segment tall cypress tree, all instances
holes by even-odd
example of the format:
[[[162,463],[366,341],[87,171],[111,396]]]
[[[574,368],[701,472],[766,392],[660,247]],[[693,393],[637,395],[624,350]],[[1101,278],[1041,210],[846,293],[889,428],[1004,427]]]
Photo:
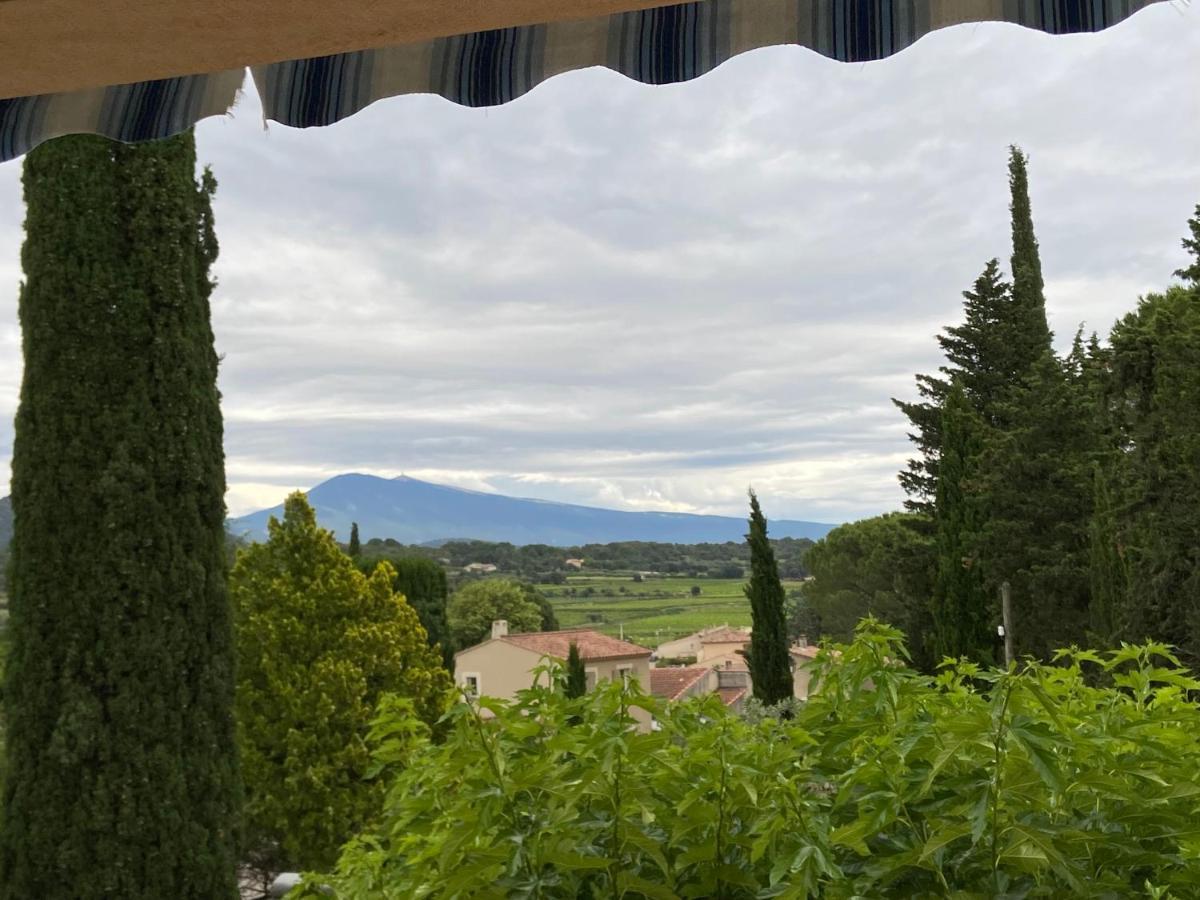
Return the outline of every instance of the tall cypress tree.
[[[0,899],[235,898],[238,785],[234,724],[231,614],[225,590],[224,475],[217,367],[209,316],[210,268],[217,254],[210,203],[216,183],[208,172],[197,186],[192,135],[148,145],[124,146],[93,137],[64,137],[32,151],[25,163],[26,234],[20,306],[25,368],[16,426],[12,479],[14,519],[10,595],[12,644],[4,692],[8,730],[7,771],[0,814]]]
[[[586,670],[576,643],[571,641],[569,649],[565,670],[564,693],[566,697],[571,699],[581,697],[586,693],[587,687]]]
[[[983,664],[994,659],[991,629],[994,611],[985,588],[980,548],[984,512],[976,483],[985,436],[985,424],[972,407],[961,385],[955,382],[944,404],[941,432],[943,439],[938,481],[936,531],[937,566],[931,607],[934,654],[939,657],[967,657]]]
[[[1012,244],[1011,270],[1012,276],[1012,309],[1004,324],[1001,335],[1014,357],[1014,368],[1021,372],[1028,371],[1050,350],[1052,337],[1046,317],[1044,285],[1039,247],[1034,230],[1029,193],[1028,158],[1017,146],[1010,146],[1009,166],[1010,204]]]
[[[1050,351],[1052,336],[1047,323],[1040,253],[1033,227],[1026,157],[1017,147],[1011,147],[1009,161],[1009,177],[1012,244],[1012,284],[1004,282],[997,260],[991,260],[964,299],[964,324],[948,328],[937,339],[948,361],[937,376],[917,374],[918,402],[894,401],[915,427],[910,436],[919,454],[898,477],[909,497],[905,506],[932,515],[935,510],[941,440],[940,432],[941,411],[952,381],[958,380],[972,406],[991,428],[1007,428],[1018,410],[1013,407],[1012,396],[1043,356]]]
[[[755,698],[767,705],[774,705],[794,695],[785,614],[785,594],[780,578],[774,552],[767,535],[767,524],[754,491],[749,491],[751,509],[748,539],[751,558],[751,577],[744,590],[751,604],[752,634],[747,656]]]
[[[353,522],[352,525],[350,538],[348,548],[348,555],[352,558],[358,558],[361,554],[361,547],[359,535],[359,530],[357,522]]]

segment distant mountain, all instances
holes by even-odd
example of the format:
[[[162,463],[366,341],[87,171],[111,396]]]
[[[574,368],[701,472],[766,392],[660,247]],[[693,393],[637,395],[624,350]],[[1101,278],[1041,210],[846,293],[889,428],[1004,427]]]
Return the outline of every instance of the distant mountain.
[[[345,474],[333,478],[306,492],[322,527],[333,530],[340,540],[348,540],[352,522],[358,522],[361,540],[392,538],[404,544],[437,543],[455,539],[566,546],[625,541],[649,541],[687,544],[744,540],[748,523],[742,518],[658,512],[630,512],[489,494],[429,483],[406,477],[387,479],[361,474]],[[266,538],[268,517],[282,515],[282,505],[230,520],[229,531],[258,541]],[[771,520],[770,536],[818,539],[832,530],[833,525],[801,521]]]

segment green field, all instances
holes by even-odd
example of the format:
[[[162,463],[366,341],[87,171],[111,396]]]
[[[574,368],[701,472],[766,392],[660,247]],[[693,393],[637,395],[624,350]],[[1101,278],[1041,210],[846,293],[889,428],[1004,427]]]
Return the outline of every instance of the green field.
[[[747,626],[751,624],[749,604],[743,593],[744,579],[696,579],[683,576],[650,578],[636,583],[630,575],[582,575],[569,577],[566,585],[540,584],[537,588],[552,600],[561,628],[592,627],[601,632],[616,636],[622,633],[626,639],[652,648],[663,642],[715,625]],[[784,581],[785,590],[797,587],[801,582]],[[701,588],[698,597],[692,594],[693,585]]]

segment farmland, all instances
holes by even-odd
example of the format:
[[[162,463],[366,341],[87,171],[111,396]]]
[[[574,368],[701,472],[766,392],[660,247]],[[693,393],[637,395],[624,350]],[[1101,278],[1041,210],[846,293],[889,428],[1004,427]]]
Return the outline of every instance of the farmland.
[[[592,627],[601,632],[616,636],[623,632],[625,638],[651,648],[661,643],[713,625],[750,626],[750,607],[743,593],[744,579],[689,578],[685,576],[649,577],[639,583],[630,575],[581,575],[569,577],[566,584],[539,584],[538,589],[551,599],[561,628]],[[784,587],[789,591],[799,586],[800,581],[784,581]],[[693,587],[699,587],[699,595],[693,595]]]

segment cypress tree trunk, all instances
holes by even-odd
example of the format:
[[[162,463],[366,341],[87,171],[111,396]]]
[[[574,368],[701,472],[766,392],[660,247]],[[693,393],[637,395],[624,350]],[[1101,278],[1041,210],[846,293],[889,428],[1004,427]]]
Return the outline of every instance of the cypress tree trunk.
[[[744,590],[751,604],[752,624],[752,637],[747,655],[755,698],[766,705],[774,705],[794,695],[786,628],[785,597],[774,553],[767,536],[767,523],[755,494],[752,490],[749,495],[751,504],[750,531],[747,537],[751,555],[751,578]]]
[[[239,798],[233,713],[232,631],[225,582],[222,426],[208,301],[216,249],[209,198],[216,185],[209,174],[196,186],[194,137],[189,135],[135,148],[92,137],[63,137],[32,152],[25,162],[26,234],[20,307],[25,366],[14,448],[10,658],[6,671],[7,771],[0,822],[0,899],[11,900],[234,898],[236,893],[235,823]]]

